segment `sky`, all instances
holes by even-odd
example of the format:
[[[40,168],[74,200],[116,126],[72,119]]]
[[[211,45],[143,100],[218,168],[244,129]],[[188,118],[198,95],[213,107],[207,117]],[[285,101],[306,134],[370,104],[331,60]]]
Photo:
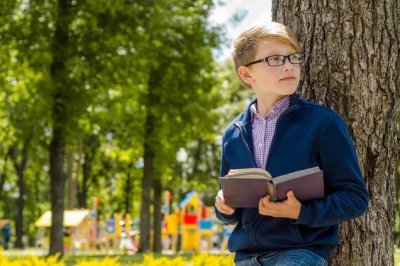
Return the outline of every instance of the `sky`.
[[[265,24],[271,20],[271,0],[216,0],[216,5],[210,17],[210,22],[214,24],[221,24],[225,27],[229,43],[229,47],[224,47],[221,54],[217,55],[217,58],[224,59],[230,56],[231,41],[236,38],[242,31],[255,25]],[[232,17],[236,14],[240,16],[245,15],[243,19],[238,23],[233,22]]]

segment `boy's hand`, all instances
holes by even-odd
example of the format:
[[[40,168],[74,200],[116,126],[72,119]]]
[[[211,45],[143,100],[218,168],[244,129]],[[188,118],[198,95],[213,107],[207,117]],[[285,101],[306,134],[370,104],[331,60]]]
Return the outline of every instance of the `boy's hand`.
[[[270,202],[270,197],[268,195],[260,199],[259,204],[259,212],[260,214],[274,217],[279,218],[288,218],[297,220],[300,214],[301,204],[294,195],[293,191],[289,191],[287,194],[287,199],[281,202]]]
[[[221,190],[219,190],[217,195],[216,197],[215,206],[220,213],[227,215],[231,215],[234,213],[235,209],[225,204],[225,201],[223,195],[223,191]]]

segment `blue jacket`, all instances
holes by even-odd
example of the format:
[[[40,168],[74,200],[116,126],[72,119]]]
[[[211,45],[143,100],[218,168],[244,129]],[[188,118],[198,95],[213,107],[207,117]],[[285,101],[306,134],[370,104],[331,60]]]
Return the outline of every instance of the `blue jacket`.
[[[239,261],[251,256],[269,251],[286,249],[296,249],[301,248],[308,249],[328,259],[332,250],[338,245],[339,241],[338,227],[341,222],[360,216],[365,212],[368,206],[368,195],[360,169],[355,149],[342,118],[334,111],[326,107],[301,99],[294,93],[290,98],[289,108],[278,118],[274,137],[271,146],[266,168],[273,176],[277,176],[302,169],[318,166],[323,170],[325,186],[325,198],[302,203],[300,217],[296,220],[259,215],[257,208],[237,208],[233,214],[229,216],[216,211],[218,219],[229,224],[238,223],[229,239],[228,245],[230,252],[236,252],[235,261]],[[225,131],[223,138],[222,155],[220,176],[224,176],[231,169],[256,167],[253,148],[250,111],[248,107],[245,112],[235,118]]]

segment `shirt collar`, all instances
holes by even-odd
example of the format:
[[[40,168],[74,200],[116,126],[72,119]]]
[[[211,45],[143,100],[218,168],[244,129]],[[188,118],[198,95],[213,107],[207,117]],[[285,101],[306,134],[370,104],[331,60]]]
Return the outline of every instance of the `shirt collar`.
[[[280,100],[273,106],[269,109],[265,117],[263,117],[257,112],[256,103],[258,102],[254,102],[250,107],[252,122],[257,116],[257,118],[262,119],[272,119],[278,117],[288,108],[289,104],[289,96],[286,96]]]

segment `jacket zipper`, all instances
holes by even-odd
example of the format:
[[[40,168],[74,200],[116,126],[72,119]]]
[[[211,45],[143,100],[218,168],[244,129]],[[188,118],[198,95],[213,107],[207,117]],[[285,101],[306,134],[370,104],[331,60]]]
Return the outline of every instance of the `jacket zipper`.
[[[241,125],[238,123],[234,123],[234,125],[238,127],[240,131],[240,133],[242,140],[244,143],[246,147],[251,159],[252,159],[253,166],[256,167],[257,167],[257,165],[255,161],[254,155],[252,154],[247,142],[244,137],[243,131]]]

